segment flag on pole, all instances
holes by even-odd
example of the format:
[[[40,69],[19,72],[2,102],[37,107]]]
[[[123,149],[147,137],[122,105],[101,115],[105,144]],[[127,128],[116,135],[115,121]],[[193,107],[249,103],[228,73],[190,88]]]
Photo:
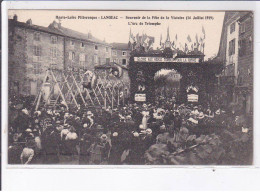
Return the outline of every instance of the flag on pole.
[[[202,32],[204,36],[203,40],[204,38],[205,40],[205,30],[203,25],[202,27]]]
[[[198,36],[197,33],[195,37],[196,41],[196,48],[198,48],[199,44],[198,40]]]
[[[175,47],[175,42],[173,40],[172,45],[173,50]]]
[[[137,45],[140,44],[139,35],[139,33],[137,33],[136,36],[136,41]]]
[[[188,51],[188,46],[186,42],[185,44],[185,53],[189,52]]]
[[[187,39],[190,43],[192,41],[190,35],[188,35],[187,38]]]

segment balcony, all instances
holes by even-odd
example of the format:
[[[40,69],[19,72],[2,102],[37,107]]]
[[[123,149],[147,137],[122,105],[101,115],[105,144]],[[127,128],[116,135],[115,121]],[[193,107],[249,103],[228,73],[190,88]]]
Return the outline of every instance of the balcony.
[[[219,84],[222,85],[235,85],[235,76],[223,76],[219,77]]]

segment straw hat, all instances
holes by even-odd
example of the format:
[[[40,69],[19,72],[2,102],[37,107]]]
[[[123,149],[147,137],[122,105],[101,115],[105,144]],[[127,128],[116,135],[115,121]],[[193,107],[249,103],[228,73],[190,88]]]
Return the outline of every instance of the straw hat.
[[[112,135],[113,137],[117,137],[118,135],[117,131],[116,133],[115,131]]]
[[[102,134],[101,137],[101,139],[106,140],[107,139],[107,135],[106,134]]]
[[[29,128],[25,130],[27,131],[26,132],[32,133],[31,132],[33,131]]]
[[[146,130],[147,135],[148,134],[152,134],[152,130],[149,128],[147,129]]]

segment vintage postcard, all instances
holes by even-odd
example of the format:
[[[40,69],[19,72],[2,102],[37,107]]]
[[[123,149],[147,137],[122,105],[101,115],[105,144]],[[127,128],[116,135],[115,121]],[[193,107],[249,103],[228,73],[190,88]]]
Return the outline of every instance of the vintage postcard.
[[[254,34],[254,11],[139,11],[43,10],[8,9],[8,162],[8,166],[41,165],[195,165],[253,165],[253,110]]]

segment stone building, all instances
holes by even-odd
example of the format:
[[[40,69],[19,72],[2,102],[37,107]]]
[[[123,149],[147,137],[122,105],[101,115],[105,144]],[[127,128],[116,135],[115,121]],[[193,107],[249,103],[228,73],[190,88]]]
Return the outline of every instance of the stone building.
[[[114,43],[110,44],[112,45],[112,62],[116,63],[120,65],[127,66],[129,65],[129,61],[131,50],[129,48],[128,44],[124,43]]]
[[[38,26],[33,24],[32,20],[30,18],[26,23],[17,21],[17,16],[15,15],[13,19],[9,19],[9,80],[9,88],[11,93],[19,94],[27,96],[32,95],[36,95],[43,82],[47,69],[51,68],[58,74],[62,72],[62,70],[72,70],[76,71],[80,70],[94,70],[96,65],[108,64],[111,60],[111,50],[112,46],[107,43],[96,38],[90,33],[84,34],[61,26],[61,24],[54,21],[47,27]],[[54,93],[58,92],[56,86],[54,89]]]
[[[94,37],[90,32],[86,34],[82,33],[63,27],[55,21],[49,25],[49,29],[54,29],[60,31],[65,37],[64,47],[65,49],[65,62],[64,60],[65,69],[72,69],[76,70],[80,69],[89,70],[94,70],[94,65],[101,65],[110,62],[111,56],[111,47],[109,44]]]
[[[222,89],[226,99],[227,103],[234,103],[243,104],[243,108],[247,113],[251,111],[252,103],[252,94],[252,89],[250,94],[244,95],[239,92],[238,91],[245,86],[248,87],[250,81],[252,84],[253,60],[253,25],[252,12],[244,11],[239,12],[231,11],[226,11],[224,18],[222,31],[218,56],[223,62],[226,65],[219,79],[220,89]]]
[[[235,101],[241,104],[242,104],[243,110],[247,113],[252,113],[253,109],[253,74],[254,52],[253,42],[254,32],[254,26],[253,13],[249,12],[238,20],[239,27],[238,52],[238,73],[237,84],[235,88],[236,97]]]
[[[33,25],[31,18],[25,23],[17,21],[17,16],[14,16],[14,18],[9,20],[9,47],[8,45],[9,53],[8,58],[9,62],[8,66],[9,74],[9,84],[10,92],[18,93],[24,95],[36,95],[38,90],[42,83],[47,69],[53,66],[60,71],[64,68],[64,48],[63,46],[64,38],[63,34],[55,30],[50,29],[45,27]]]

